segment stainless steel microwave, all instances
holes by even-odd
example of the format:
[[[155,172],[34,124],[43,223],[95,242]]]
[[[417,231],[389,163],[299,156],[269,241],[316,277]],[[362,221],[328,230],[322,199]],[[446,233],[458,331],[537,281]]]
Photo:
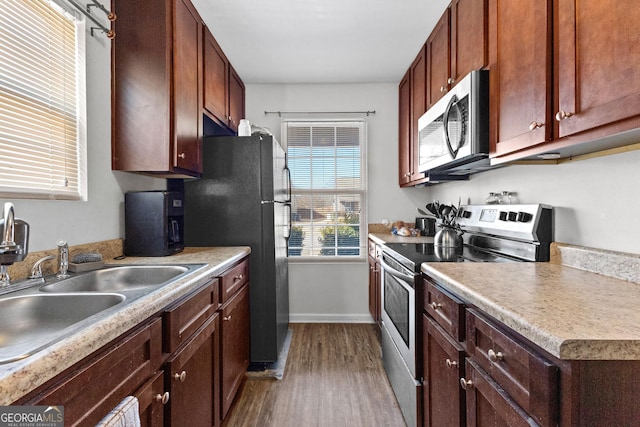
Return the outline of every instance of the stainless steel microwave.
[[[489,157],[489,71],[477,70],[470,73],[461,80],[442,98],[427,111],[418,121],[419,140],[418,153],[418,172],[445,172],[451,174],[468,174],[490,168]]]

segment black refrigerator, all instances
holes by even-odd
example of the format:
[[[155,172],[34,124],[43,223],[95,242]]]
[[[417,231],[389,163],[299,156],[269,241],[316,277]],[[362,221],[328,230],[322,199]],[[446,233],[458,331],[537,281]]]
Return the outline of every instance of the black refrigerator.
[[[203,178],[184,182],[184,238],[186,246],[251,246],[250,260],[251,362],[255,364],[276,362],[288,330],[289,312],[287,241],[290,231],[290,174],[286,164],[286,156],[278,141],[267,135],[256,135],[247,137],[207,137],[203,139]]]

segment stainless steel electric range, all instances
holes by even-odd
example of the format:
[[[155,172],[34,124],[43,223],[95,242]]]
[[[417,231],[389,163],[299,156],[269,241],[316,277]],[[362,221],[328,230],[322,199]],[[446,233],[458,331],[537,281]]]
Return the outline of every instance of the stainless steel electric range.
[[[421,264],[425,262],[540,262],[549,260],[549,247],[553,237],[553,211],[550,206],[538,204],[521,205],[463,205],[459,215],[458,222],[464,231],[462,247],[456,248],[439,247],[431,243],[388,243],[383,246],[381,259],[382,275],[382,349],[384,366],[408,427],[416,426],[420,421],[418,412],[422,374],[416,350],[417,339],[422,333],[418,319],[423,301],[420,274]]]

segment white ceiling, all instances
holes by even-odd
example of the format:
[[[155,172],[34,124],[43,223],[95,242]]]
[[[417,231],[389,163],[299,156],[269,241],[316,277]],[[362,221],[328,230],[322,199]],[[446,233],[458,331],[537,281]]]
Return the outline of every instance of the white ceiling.
[[[398,83],[448,4],[450,0],[199,0],[191,0],[204,21],[245,83],[270,83],[285,84],[308,83]]]

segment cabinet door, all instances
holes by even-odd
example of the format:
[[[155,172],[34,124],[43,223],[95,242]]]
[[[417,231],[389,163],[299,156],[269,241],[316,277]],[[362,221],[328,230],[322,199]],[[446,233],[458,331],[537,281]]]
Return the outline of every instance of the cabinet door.
[[[466,377],[461,380],[465,382],[467,427],[529,427],[538,425],[504,392],[504,390],[476,365],[467,358],[466,365]]]
[[[233,68],[230,65],[229,84],[229,119],[228,126],[236,133],[238,129],[239,122],[245,115],[245,106],[244,102],[245,98],[245,90],[243,82]]]
[[[250,325],[249,302],[249,286],[246,285],[222,307],[221,312],[222,317],[221,328],[221,355],[220,359],[222,376],[221,377],[221,400],[222,419],[226,415],[242,382],[249,364],[249,347]]]
[[[164,378],[164,371],[159,371],[136,392],[135,395],[139,402],[139,409],[141,424],[142,427],[160,427],[164,425],[164,408],[170,397],[169,393],[165,391]]]
[[[199,15],[188,0],[175,0],[174,20],[173,75],[175,147],[173,154],[173,165],[178,168],[201,173],[202,169],[201,154],[202,132],[202,24]]]
[[[411,79],[411,69],[409,69],[399,84],[399,143],[398,147],[399,153],[399,186],[407,185],[411,180],[412,155],[411,132]]]
[[[204,56],[203,75],[204,97],[203,101],[205,110],[211,118],[220,124],[227,125],[229,113],[228,109],[229,91],[229,63],[224,53],[217,43],[209,30],[205,28],[204,45]]]
[[[217,394],[214,389],[214,382],[216,374],[214,370],[215,337],[218,327],[218,315],[216,314],[208,320],[196,334],[192,340],[187,343],[167,361],[165,382],[170,397],[166,419],[167,425],[172,426],[184,425],[187,421],[193,425],[200,426],[212,426],[218,419],[215,409]]]
[[[582,1],[572,0],[559,0],[557,9],[558,13],[558,24],[556,30],[558,77],[558,110],[555,111],[558,122],[558,136],[562,137],[610,123],[640,116],[640,52],[639,43],[640,9],[636,0],[621,0],[610,2],[591,0]],[[639,119],[633,127],[638,127]]]
[[[445,12],[433,30],[426,42],[427,60],[427,99],[425,111],[436,103],[449,89],[450,63],[450,22],[451,12],[448,7]]]
[[[423,315],[423,329],[425,336],[423,343],[424,359],[423,373],[424,377],[423,386],[423,402],[424,426],[441,427],[462,427],[465,423],[465,397],[459,381],[464,377],[464,349],[454,341],[431,319],[427,315]]]
[[[551,0],[529,0],[523,1],[501,0],[489,0],[490,70],[490,113],[491,123],[490,130],[491,156],[498,156],[543,143],[550,140],[553,123],[551,117],[551,39]]]
[[[488,62],[487,0],[453,0],[450,7],[451,11],[451,80],[446,81],[453,86],[458,81],[472,71],[486,67]]]
[[[410,181],[415,181],[421,178],[418,172],[418,164],[419,158],[417,154],[419,141],[418,132],[418,120],[427,111],[426,100],[426,69],[427,65],[426,56],[426,50],[423,46],[423,48],[415,59],[411,66],[411,121],[409,150],[410,166]]]

